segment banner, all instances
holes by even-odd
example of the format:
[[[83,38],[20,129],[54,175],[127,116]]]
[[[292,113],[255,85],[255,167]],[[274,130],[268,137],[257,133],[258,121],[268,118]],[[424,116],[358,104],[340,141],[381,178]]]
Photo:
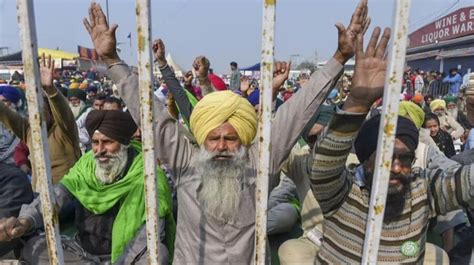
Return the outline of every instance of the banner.
[[[93,60],[99,60],[99,57],[95,49],[85,48],[87,47],[78,46],[78,51],[80,59],[81,58],[85,58]]]

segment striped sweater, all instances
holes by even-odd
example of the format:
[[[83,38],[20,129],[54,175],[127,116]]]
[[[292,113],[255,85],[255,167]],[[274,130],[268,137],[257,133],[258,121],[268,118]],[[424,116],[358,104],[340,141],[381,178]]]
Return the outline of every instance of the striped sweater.
[[[345,114],[339,110],[334,116],[329,126],[317,143],[311,175],[311,188],[320,205],[325,217],[323,243],[317,259],[321,262],[335,264],[346,263],[360,263],[361,259],[367,222],[370,192],[363,184],[355,178],[356,172],[346,169],[345,162],[352,147],[352,143],[366,115]],[[470,166],[461,167],[457,162],[445,167],[434,165],[414,173],[414,179],[406,196],[405,206],[400,219],[383,225],[378,257],[378,262],[422,262],[424,255],[424,248],[429,219],[437,215],[443,214],[473,203],[474,189],[474,172]],[[409,241],[413,241],[418,245],[419,251],[411,256],[405,256],[401,251],[402,244]]]

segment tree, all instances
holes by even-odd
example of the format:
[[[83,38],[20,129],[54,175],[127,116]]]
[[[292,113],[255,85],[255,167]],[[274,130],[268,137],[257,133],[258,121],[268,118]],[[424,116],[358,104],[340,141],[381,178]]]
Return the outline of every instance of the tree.
[[[308,61],[304,61],[297,66],[297,70],[310,70],[310,72],[314,72],[317,68],[317,65],[313,62]]]

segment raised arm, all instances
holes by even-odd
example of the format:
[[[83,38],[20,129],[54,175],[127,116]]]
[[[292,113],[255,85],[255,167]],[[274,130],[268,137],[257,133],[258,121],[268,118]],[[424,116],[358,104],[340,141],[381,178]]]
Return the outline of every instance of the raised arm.
[[[373,102],[382,96],[385,79],[385,75],[387,63],[384,57],[386,49],[390,36],[390,30],[386,29],[379,43],[380,28],[375,28],[365,53],[362,49],[363,45],[363,34],[358,34],[357,39],[356,62],[355,71],[352,83],[351,92],[343,106],[343,112],[338,110],[333,117],[328,128],[315,146],[315,154],[311,178],[311,186],[314,194],[320,203],[322,209],[325,214],[329,214],[339,206],[345,198],[346,194],[350,191],[352,181],[348,176],[348,172],[345,167],[345,163],[352,146],[352,142],[355,138],[362,123]]]
[[[367,5],[366,0],[362,0],[357,7],[353,15],[349,26],[346,30],[339,22],[336,26],[338,30],[338,48],[333,56],[322,69],[314,73],[311,77],[310,81],[286,103],[281,106],[278,110],[272,125],[272,131],[277,133],[272,133],[272,151],[271,155],[272,167],[272,172],[276,173],[294,145],[307,123],[325,100],[327,95],[339,78],[343,70],[343,65],[355,54],[355,37],[358,33],[363,34],[371,21],[367,16]],[[284,75],[288,76],[288,74],[277,69],[276,76],[274,76],[274,82],[279,80],[280,75]],[[289,66],[285,69],[289,72]]]
[[[172,94],[181,114],[185,120],[189,123],[189,119],[191,115],[193,107],[188,98],[185,90],[181,87],[180,83],[177,79],[174,72],[172,70],[168,65],[165,55],[165,46],[162,40],[159,39],[154,41],[153,48],[155,60],[158,64],[161,73],[163,77],[169,90]]]
[[[116,51],[116,42],[115,31],[117,24],[109,27],[100,5],[92,2],[89,10],[90,20],[84,19],[84,24],[91,37],[95,48],[99,55],[106,63],[108,67],[107,75],[116,85],[120,95],[124,100],[127,105],[129,111],[137,124],[140,124],[140,106],[138,88],[138,76],[132,73],[127,65],[121,61]],[[153,122],[155,130],[155,154],[160,161],[170,167],[173,172],[173,177],[179,177],[182,171],[187,169],[193,149],[191,144],[178,130],[179,125],[177,121],[169,115],[165,106],[158,99],[154,97],[154,113],[155,119]]]
[[[193,68],[197,76],[202,93],[202,96],[204,96],[215,91],[216,91],[208,77],[209,70],[210,66],[210,62],[207,58],[203,56],[199,56],[194,60],[193,64]]]
[[[66,133],[72,142],[78,143],[78,133],[76,124],[74,116],[69,106],[67,99],[53,86],[54,64],[54,60],[51,60],[50,54],[46,60],[45,55],[43,52],[40,64],[41,82],[43,89],[47,96],[49,102],[49,106],[51,110],[52,118],[57,125]]]

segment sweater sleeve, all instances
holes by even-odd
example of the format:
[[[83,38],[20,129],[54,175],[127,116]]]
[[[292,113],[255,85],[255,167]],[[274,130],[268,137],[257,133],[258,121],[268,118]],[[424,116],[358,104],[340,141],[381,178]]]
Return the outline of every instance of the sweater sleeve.
[[[323,133],[316,144],[315,149],[312,170],[310,177],[311,188],[322,209],[323,213],[327,215],[336,210],[343,202],[346,196],[350,190],[352,181],[349,176],[349,173],[345,166],[346,161],[352,147],[352,143],[356,136],[363,121],[364,121],[366,114],[346,114],[338,110],[334,115],[328,127]]]

